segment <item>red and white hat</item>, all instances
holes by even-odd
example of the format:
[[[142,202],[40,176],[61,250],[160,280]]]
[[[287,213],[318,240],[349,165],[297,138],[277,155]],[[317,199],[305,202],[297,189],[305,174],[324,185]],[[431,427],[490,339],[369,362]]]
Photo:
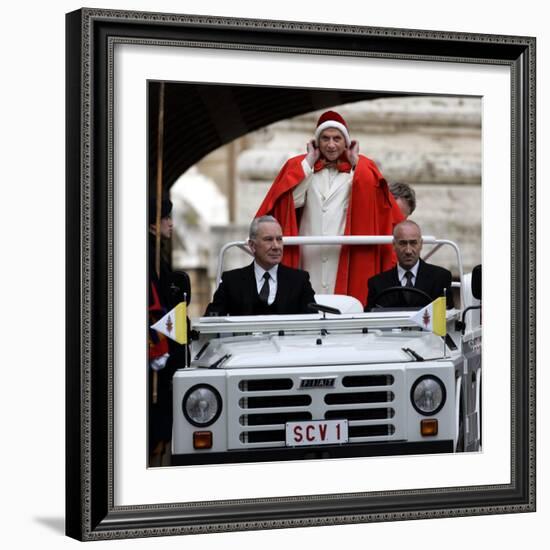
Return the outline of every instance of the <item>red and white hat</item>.
[[[345,121],[341,115],[334,111],[326,111],[319,118],[315,132],[315,138],[318,143],[321,133],[328,128],[334,128],[340,131],[344,136],[347,146],[350,146],[351,142],[347,125]]]

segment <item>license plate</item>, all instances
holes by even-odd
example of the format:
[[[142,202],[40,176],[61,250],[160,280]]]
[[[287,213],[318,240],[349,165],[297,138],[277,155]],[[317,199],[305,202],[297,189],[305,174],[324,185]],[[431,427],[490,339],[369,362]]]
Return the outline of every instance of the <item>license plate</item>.
[[[324,421],[290,422],[286,424],[286,446],[301,446],[348,443],[348,425],[347,420],[329,420]]]

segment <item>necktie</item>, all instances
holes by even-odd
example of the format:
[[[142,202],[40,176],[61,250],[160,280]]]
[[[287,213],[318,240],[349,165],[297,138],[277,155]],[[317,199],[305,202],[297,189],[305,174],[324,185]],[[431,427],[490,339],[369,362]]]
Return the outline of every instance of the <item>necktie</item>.
[[[404,275],[406,282],[404,286],[406,288],[413,288],[412,280],[413,276],[412,272],[408,271],[406,271]],[[411,303],[411,297],[410,293],[406,292],[403,292],[402,295],[403,295],[403,299],[406,305],[410,305]]]
[[[261,301],[267,304],[270,290],[269,281],[270,276],[268,272],[265,272],[263,276],[264,280],[264,282],[261,288],[259,293],[259,297]]]

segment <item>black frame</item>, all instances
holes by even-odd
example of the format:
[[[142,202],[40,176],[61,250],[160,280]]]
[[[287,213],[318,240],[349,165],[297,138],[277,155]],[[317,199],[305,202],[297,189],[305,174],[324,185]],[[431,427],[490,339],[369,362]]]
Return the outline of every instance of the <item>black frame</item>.
[[[67,184],[67,256],[66,463],[66,535],[82,540],[88,540],[320,525],[535,511],[535,53],[534,37],[504,36],[181,15],[84,9],[67,14]],[[113,498],[112,417],[113,395],[113,193],[111,133],[112,129],[112,56],[114,43],[162,44],[168,41],[183,46],[192,44],[212,48],[233,48],[269,52],[310,53],[506,65],[511,69],[512,101],[512,213],[511,247],[512,261],[511,316],[512,374],[511,483],[499,485],[386,492],[238,500],[209,503],[115,507]]]

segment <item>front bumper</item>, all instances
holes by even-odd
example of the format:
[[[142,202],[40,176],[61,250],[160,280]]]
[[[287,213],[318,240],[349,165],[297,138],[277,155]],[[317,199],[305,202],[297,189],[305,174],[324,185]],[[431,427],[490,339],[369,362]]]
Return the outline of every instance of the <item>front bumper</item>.
[[[274,449],[249,449],[245,451],[231,451],[212,453],[206,451],[202,453],[198,451],[191,454],[177,454],[172,456],[172,466],[178,466],[212,464],[219,464],[299,460],[331,459],[365,457],[409,455],[418,454],[452,453],[454,449],[453,440],[438,440],[440,441],[417,442],[384,442],[338,445],[328,445],[294,448],[287,447]]]

